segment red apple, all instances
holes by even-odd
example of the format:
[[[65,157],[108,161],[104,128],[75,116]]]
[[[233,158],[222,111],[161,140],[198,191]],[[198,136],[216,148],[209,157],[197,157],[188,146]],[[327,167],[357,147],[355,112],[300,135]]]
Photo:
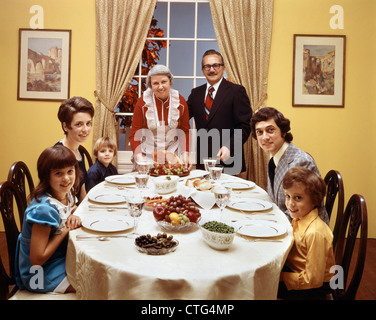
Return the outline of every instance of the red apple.
[[[166,208],[161,206],[158,206],[153,209],[153,213],[154,217],[157,221],[164,220],[164,218],[166,214]]]

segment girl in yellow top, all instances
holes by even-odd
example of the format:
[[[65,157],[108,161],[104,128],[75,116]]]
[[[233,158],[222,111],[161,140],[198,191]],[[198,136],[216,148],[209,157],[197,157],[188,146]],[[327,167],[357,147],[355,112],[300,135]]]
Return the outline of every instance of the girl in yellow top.
[[[325,291],[321,287],[328,282],[333,275],[328,271],[335,263],[332,244],[333,236],[331,231],[327,224],[322,221],[318,216],[318,209],[321,205],[326,192],[326,185],[322,178],[312,171],[303,167],[294,167],[289,170],[284,177],[282,184],[286,198],[285,203],[288,210],[293,218],[292,224],[293,228],[294,244],[289,254],[284,268],[281,273],[278,297],[286,299],[321,299],[325,298]]]

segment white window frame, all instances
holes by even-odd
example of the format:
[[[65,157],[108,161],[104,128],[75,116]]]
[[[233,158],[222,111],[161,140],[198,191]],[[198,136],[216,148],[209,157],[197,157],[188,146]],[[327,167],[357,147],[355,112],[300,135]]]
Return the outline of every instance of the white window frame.
[[[201,3],[209,3],[209,0],[158,0],[157,3],[167,3],[167,24],[166,37],[161,38],[151,37],[146,40],[155,40],[155,39],[167,41],[166,56],[166,64],[169,68],[170,56],[170,41],[187,41],[194,42],[194,52],[198,53],[197,52],[197,46],[198,42],[203,41],[207,42],[210,41],[217,41],[216,38],[197,38],[198,28],[198,5]],[[195,3],[195,21],[194,34],[193,38],[170,38],[170,3]],[[132,151],[118,151],[118,171],[120,174],[132,171],[133,167],[131,160],[132,155]],[[193,79],[193,88],[197,86],[197,79],[206,79],[202,74],[197,75],[197,64],[201,62],[201,58],[198,58],[195,53],[193,64],[193,76],[174,76],[175,79]],[[146,79],[147,76],[141,74],[142,68],[139,68],[139,73],[132,78],[138,78],[138,92],[139,98],[141,95],[141,79]],[[116,113],[116,115],[121,116],[132,116],[134,113]],[[140,65],[142,64],[142,60],[140,58]]]

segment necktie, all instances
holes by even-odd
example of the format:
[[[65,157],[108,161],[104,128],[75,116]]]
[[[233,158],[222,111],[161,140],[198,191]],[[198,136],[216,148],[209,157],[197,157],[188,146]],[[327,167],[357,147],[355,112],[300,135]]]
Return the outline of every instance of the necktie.
[[[214,88],[211,86],[210,85],[208,92],[207,97],[206,95],[205,106],[206,116],[206,120],[208,120],[208,115],[209,117],[210,112],[213,102],[213,96]]]
[[[273,157],[272,157],[269,162],[268,167],[268,173],[271,183],[272,190],[274,190],[274,183],[275,169],[276,167],[274,162]]]

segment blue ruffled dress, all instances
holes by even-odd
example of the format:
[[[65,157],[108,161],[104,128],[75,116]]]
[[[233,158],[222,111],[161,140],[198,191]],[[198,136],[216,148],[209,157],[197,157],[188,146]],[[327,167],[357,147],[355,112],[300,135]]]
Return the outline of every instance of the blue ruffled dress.
[[[18,239],[16,257],[16,280],[17,286],[21,289],[26,289],[33,292],[53,292],[57,286],[65,280],[66,274],[65,267],[68,235],[62,242],[50,258],[41,266],[43,268],[35,267],[33,269],[30,260],[30,247],[32,228],[35,223],[46,226],[51,227],[50,238],[55,234],[60,233],[65,224],[68,217],[71,213],[75,203],[74,197],[69,193],[68,205],[64,205],[60,202],[48,194],[38,197],[42,201],[38,202],[34,199],[26,209],[22,232],[20,234]]]

